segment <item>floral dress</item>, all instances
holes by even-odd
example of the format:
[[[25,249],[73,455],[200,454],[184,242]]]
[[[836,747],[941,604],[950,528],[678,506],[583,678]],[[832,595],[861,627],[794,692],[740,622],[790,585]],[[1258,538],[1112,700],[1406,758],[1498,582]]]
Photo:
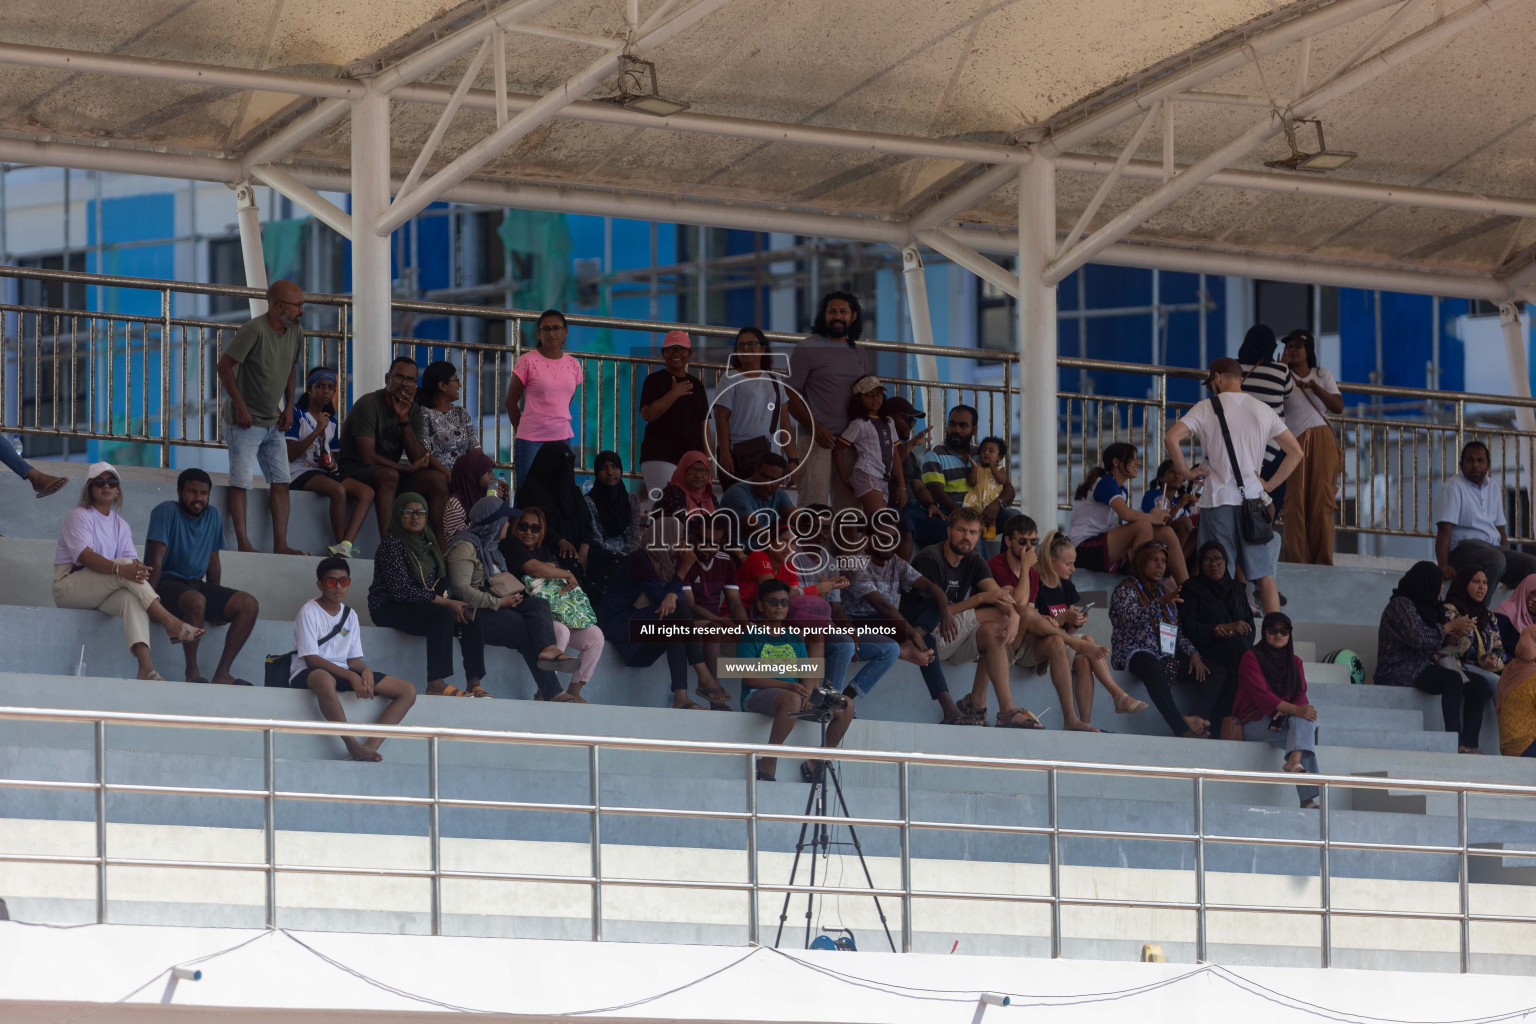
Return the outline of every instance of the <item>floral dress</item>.
[[[421,439],[428,452],[439,460],[446,469],[451,471],[458,458],[481,445],[473,422],[467,409],[462,406],[454,405],[443,411],[423,406],[423,435]]]
[[[1454,638],[1447,633],[1444,650],[1462,664],[1492,672],[1502,672],[1507,660],[1504,651],[1501,635],[1496,622],[1490,613],[1486,627],[1475,625],[1469,633]],[[1444,603],[1445,621],[1449,622],[1463,614],[1452,604]],[[1495,662],[1486,668],[1482,661],[1491,657]]]

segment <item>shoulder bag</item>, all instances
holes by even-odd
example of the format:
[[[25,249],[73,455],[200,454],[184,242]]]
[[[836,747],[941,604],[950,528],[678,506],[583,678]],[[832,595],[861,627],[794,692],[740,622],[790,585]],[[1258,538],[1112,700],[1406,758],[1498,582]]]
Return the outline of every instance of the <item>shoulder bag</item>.
[[[269,687],[295,687],[290,678],[293,658],[297,656],[297,650],[282,654],[268,655],[265,660],[264,673],[264,686]],[[343,615],[336,626],[320,639],[317,646],[323,648],[325,644],[342,632],[353,614],[351,608],[344,606]]]
[[[1247,498],[1244,482],[1244,474],[1239,463],[1219,395],[1212,395],[1211,400],[1222,433],[1232,472],[1243,496],[1240,511],[1240,532],[1245,543],[1259,545],[1270,543],[1274,534],[1271,506],[1261,498]]]

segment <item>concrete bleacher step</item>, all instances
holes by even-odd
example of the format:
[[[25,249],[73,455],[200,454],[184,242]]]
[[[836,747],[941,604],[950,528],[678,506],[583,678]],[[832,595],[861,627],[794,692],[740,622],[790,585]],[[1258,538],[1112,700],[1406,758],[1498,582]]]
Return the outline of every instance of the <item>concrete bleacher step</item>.
[[[0,474],[0,534],[15,538],[56,539],[60,522],[79,497],[88,466],[83,462],[32,462],[45,472],[69,478],[71,482],[53,497],[35,501],[29,484],[8,473]],[[116,466],[123,484],[123,515],[128,521],[142,553],[144,533],[154,506],[176,498],[175,482],[179,469],[126,466]],[[328,502],[308,491],[290,491],[289,544],[301,550],[321,552],[334,541],[330,531]],[[250,541],[260,550],[271,552],[272,546],[268,488],[258,474],[248,494],[247,528]],[[223,514],[226,539],[232,548],[236,538],[228,512],[227,473],[209,473],[213,483],[209,503]],[[370,515],[356,540],[362,551],[371,556],[380,541],[374,517]]]

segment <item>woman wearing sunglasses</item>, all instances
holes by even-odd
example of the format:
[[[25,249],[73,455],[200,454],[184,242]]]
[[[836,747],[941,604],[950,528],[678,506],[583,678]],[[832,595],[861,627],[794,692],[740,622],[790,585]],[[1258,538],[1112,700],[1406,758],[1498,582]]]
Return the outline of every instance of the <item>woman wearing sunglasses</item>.
[[[52,590],[56,605],[61,608],[94,609],[122,618],[129,649],[138,662],[137,679],[162,680],[151,661],[149,621],[162,625],[173,644],[189,643],[201,637],[205,631],[182,621],[163,606],[148,582],[149,568],[138,557],[127,522],[118,514],[123,500],[119,474],[111,464],[100,462],[91,465],[78,506],[66,516],[58,537]]]
[[[1259,641],[1244,655],[1240,663],[1238,687],[1233,714],[1242,724],[1244,740],[1268,742],[1285,752],[1284,772],[1317,774],[1318,766],[1315,753],[1317,709],[1308,703],[1302,661],[1294,654],[1292,621],[1284,613],[1272,612],[1264,617]],[[1319,789],[1314,786],[1297,786],[1302,808],[1317,808]]]

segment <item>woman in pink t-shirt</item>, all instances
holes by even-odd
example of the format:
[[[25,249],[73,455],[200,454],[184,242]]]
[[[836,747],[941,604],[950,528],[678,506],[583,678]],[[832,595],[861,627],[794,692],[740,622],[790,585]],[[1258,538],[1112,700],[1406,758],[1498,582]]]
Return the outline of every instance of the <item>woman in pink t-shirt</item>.
[[[573,437],[571,406],[576,391],[584,379],[580,361],[563,350],[569,329],[564,314],[552,309],[541,314],[536,325],[537,349],[522,355],[515,364],[505,399],[505,407],[514,431],[513,456],[515,483],[520,484],[540,447],[548,441],[570,441]],[[524,418],[529,421],[526,428],[521,425]]]

